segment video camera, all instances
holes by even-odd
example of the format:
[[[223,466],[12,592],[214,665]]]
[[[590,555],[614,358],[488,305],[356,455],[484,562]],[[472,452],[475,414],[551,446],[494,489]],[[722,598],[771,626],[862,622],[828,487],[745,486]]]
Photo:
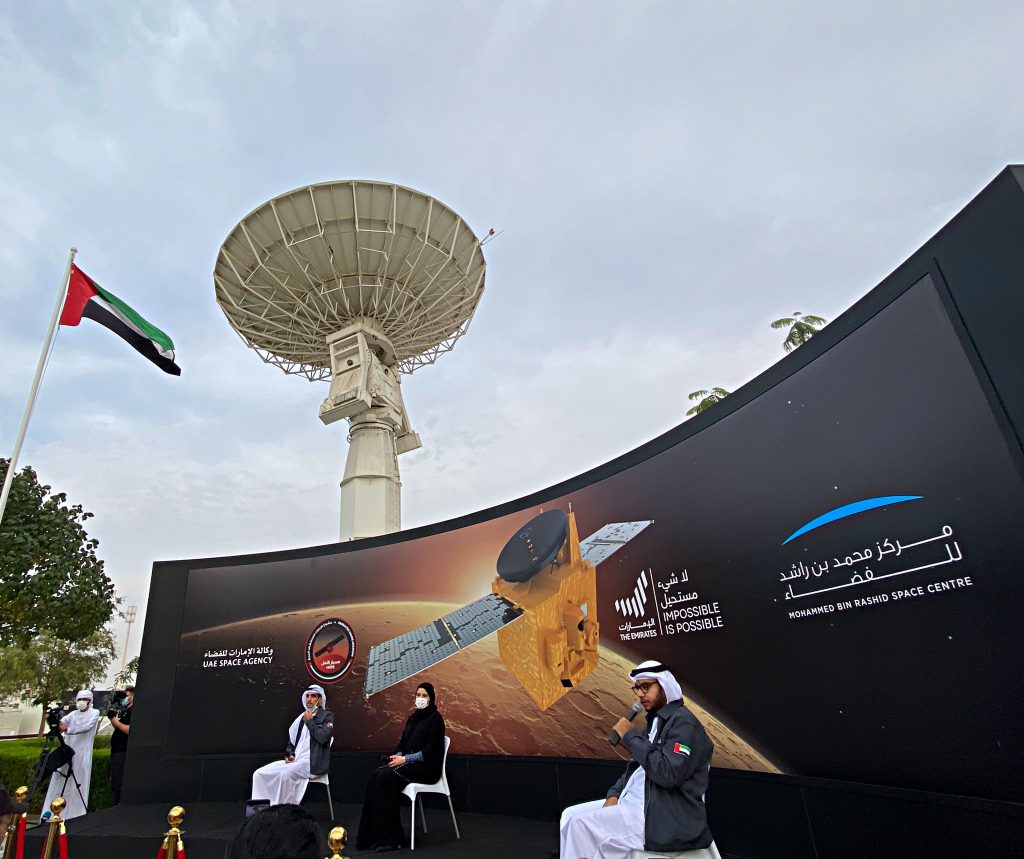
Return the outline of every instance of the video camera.
[[[53,707],[47,707],[45,711],[45,719],[48,726],[52,729],[57,729],[62,718],[63,714],[62,708],[58,706]]]
[[[59,725],[66,715],[70,708],[67,704],[52,704],[45,707],[45,721],[52,733],[59,733]]]
[[[60,725],[66,718],[72,708],[70,703],[53,703],[44,705],[44,718],[48,728],[44,735],[39,757],[34,767],[31,785],[26,800],[31,803],[41,783],[62,767],[70,763],[74,755],[74,750],[66,744],[60,730]],[[80,785],[68,766],[64,786],[66,790],[68,778],[74,778],[74,785],[81,795]]]
[[[106,713],[107,719],[119,718],[123,717],[127,708],[128,698],[126,691],[118,690],[111,694]]]

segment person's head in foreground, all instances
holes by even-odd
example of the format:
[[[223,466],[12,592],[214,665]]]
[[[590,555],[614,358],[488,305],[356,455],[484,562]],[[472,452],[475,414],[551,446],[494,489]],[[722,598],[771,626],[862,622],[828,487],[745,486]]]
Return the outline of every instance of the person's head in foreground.
[[[414,704],[417,711],[421,711],[436,708],[436,696],[434,688],[432,684],[428,682],[424,682],[417,687],[415,694]]]
[[[7,827],[11,825],[19,815],[27,811],[27,805],[15,802],[13,798],[8,792],[5,786],[0,783],[0,841]]]
[[[321,686],[312,683],[303,693],[303,705],[307,711],[314,712],[324,705],[325,693]]]
[[[315,818],[301,806],[292,804],[267,806],[246,820],[228,844],[225,853],[225,859],[324,859],[319,826]]]
[[[633,684],[632,689],[646,712],[657,711],[670,702],[683,700],[681,688],[668,666],[654,660],[650,660],[641,663],[629,672],[629,676]]]
[[[89,690],[80,690],[76,697],[76,707],[78,710],[83,712],[87,710],[91,707],[93,700],[93,693]]]

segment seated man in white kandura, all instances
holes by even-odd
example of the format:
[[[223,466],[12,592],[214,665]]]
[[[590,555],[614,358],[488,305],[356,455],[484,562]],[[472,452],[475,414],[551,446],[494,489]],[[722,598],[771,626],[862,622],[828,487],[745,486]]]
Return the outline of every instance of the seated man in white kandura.
[[[560,859],[626,859],[632,849],[674,852],[707,847],[712,843],[703,799],[708,783],[708,769],[713,750],[712,742],[695,716],[683,705],[681,687],[667,666],[648,660],[631,671],[632,688],[647,714],[647,730],[637,731],[625,717],[613,727],[633,759],[617,782],[607,791],[606,798],[565,808],[560,821]]]
[[[252,800],[266,800],[272,805],[300,803],[310,778],[327,772],[330,764],[330,746],[333,733],[334,714],[326,708],[326,698],[322,686],[310,685],[301,695],[303,710],[289,728],[284,760],[275,761],[256,770],[253,774]]]

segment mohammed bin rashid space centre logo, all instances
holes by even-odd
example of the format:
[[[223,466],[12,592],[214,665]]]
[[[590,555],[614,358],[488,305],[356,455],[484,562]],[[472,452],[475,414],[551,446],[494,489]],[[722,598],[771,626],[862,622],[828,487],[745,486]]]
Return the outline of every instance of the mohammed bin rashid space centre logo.
[[[350,626],[344,621],[338,618],[329,618],[319,623],[308,637],[305,649],[305,665],[311,676],[326,684],[336,683],[348,672],[354,663],[356,652],[356,639]]]

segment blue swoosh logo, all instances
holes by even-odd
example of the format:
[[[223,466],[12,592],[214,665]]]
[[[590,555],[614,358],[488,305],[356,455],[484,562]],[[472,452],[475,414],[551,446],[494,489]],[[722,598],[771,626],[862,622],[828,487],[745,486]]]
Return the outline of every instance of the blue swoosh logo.
[[[906,495],[877,497],[863,500],[840,507],[821,515],[805,524],[790,535],[781,545],[785,545],[796,538],[826,524],[869,510],[898,503],[921,499],[924,496]]]

